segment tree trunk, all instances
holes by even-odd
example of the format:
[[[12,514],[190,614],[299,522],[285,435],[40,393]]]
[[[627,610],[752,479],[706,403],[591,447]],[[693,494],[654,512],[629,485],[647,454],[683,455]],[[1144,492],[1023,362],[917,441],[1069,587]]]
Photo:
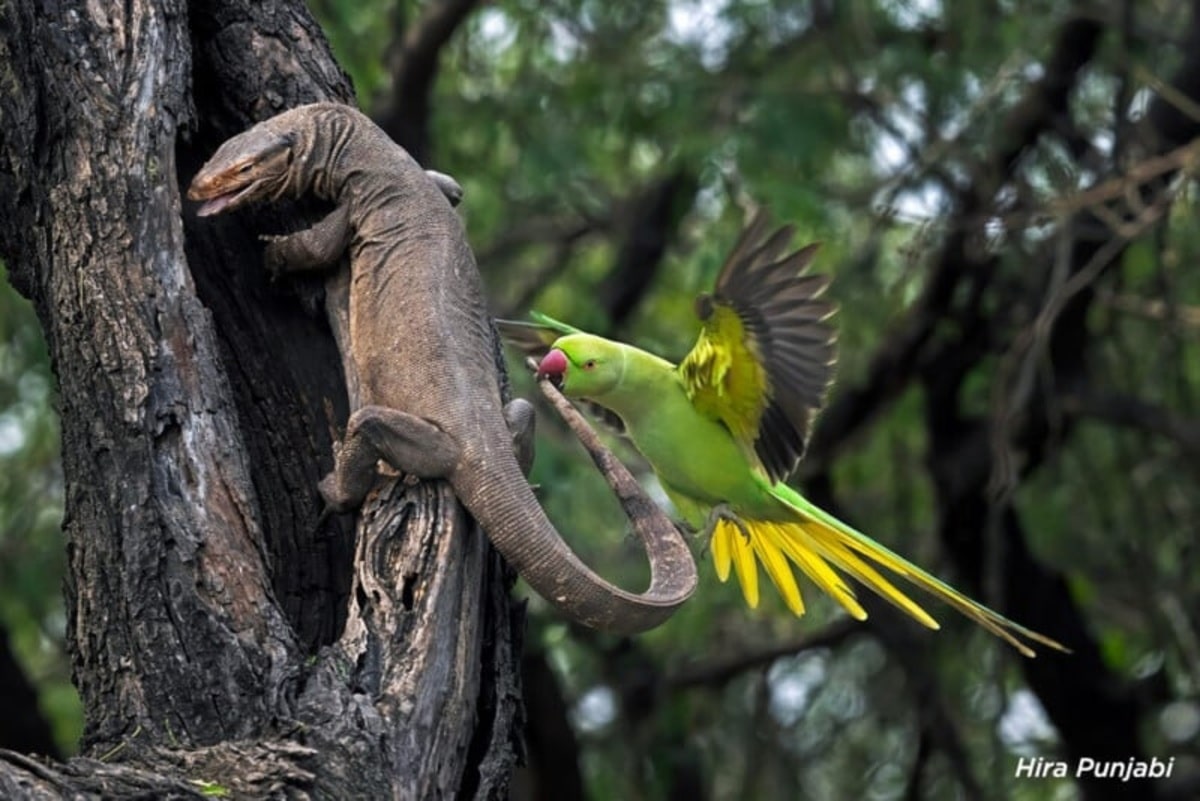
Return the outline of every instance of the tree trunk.
[[[507,599],[508,574],[442,484],[389,483],[363,509],[355,535],[347,518],[321,522],[316,482],[331,466],[331,441],[346,417],[346,395],[336,349],[310,289],[270,287],[263,274],[258,232],[295,227],[307,208],[199,222],[179,194],[199,164],[227,137],[292,105],[326,99],[352,101],[351,89],[302,2],[135,0],[122,4],[45,3],[11,0],[0,7],[0,249],[18,289],[32,300],[45,330],[60,388],[69,565],[67,637],[86,714],[83,757],[58,765],[0,752],[0,798],[146,794],[181,797],[224,788],[234,797],[501,797],[514,759],[519,696],[517,652],[521,613]]]

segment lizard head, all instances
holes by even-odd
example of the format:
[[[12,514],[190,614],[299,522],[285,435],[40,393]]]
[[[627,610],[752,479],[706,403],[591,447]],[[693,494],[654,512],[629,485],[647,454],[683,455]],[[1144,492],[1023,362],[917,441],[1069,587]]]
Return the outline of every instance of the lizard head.
[[[207,216],[229,211],[258,200],[278,197],[285,191],[291,177],[291,168],[295,155],[295,136],[272,130],[268,122],[258,125],[226,141],[193,178],[187,194],[189,199],[204,201],[197,211],[198,216]]]

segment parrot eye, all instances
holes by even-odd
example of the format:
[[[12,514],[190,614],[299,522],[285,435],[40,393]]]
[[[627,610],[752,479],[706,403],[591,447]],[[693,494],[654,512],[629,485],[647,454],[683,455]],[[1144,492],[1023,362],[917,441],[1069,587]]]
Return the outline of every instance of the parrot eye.
[[[596,366],[596,359],[590,359],[585,362],[583,366],[585,370],[593,370]]]

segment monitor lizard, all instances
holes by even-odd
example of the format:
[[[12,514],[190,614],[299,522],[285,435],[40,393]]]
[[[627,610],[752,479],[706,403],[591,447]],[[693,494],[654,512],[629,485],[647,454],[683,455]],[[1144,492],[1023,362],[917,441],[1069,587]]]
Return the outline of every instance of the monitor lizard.
[[[691,552],[672,522],[640,489],[618,461],[610,458],[606,472],[647,550],[651,571],[650,587],[642,594],[629,593],[597,575],[576,556],[544,513],[525,477],[532,454],[532,407],[522,399],[503,405],[495,359],[496,335],[485,302],[480,275],[458,214],[451,207],[459,192],[453,179],[426,171],[366,116],[345,104],[315,103],[283,112],[226,141],[192,179],[187,197],[200,201],[199,216],[227,213],[252,202],[312,196],[334,203],[334,210],[307,230],[268,239],[264,258],[274,273],[326,269],[326,308],[342,358],[352,412],[332,472],[319,483],[326,504],[339,511],[358,508],[376,481],[378,459],[422,479],[445,479],[494,545],[535,591],[572,619],[595,628],[622,633],[640,632],[664,622],[693,592],[698,578]],[[348,250],[350,270],[333,269]],[[607,470],[625,471],[618,487]]]

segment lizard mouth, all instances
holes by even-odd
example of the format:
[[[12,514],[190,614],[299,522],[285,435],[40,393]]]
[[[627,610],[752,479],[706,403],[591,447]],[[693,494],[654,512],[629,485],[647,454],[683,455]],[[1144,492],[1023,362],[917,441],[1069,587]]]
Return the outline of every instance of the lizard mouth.
[[[197,210],[197,216],[203,217],[217,214],[239,205],[254,188],[254,183],[249,185],[205,199],[203,203]]]

